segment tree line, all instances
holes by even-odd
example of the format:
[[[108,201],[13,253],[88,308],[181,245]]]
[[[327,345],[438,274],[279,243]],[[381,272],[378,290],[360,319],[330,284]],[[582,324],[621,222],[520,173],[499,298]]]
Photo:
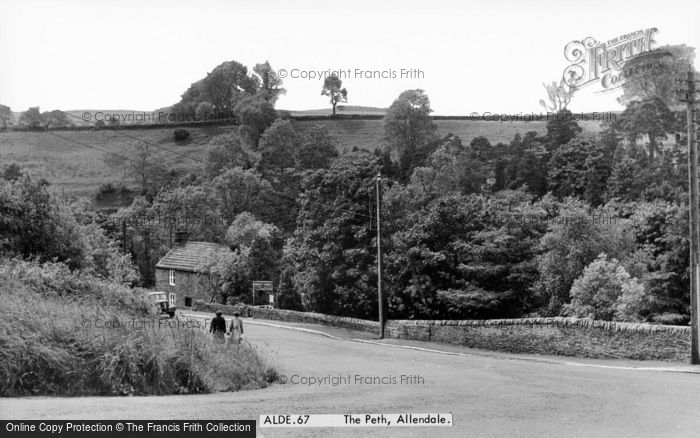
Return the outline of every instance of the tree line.
[[[202,107],[241,114],[241,125],[211,140],[199,170],[183,175],[168,167],[149,144],[139,143],[130,159],[109,158],[124,169],[125,178],[138,183],[141,193],[130,206],[115,212],[111,222],[149,216],[163,218],[159,227],[132,225],[127,246],[122,241],[122,230],[100,228],[101,218],[73,205],[62,205],[47,194],[45,183],[8,168],[2,181],[2,251],[29,257],[64,260],[74,266],[95,263],[94,249],[73,236],[78,225],[101,230],[114,248],[128,247],[128,255],[118,258],[134,264],[139,278],[125,277],[134,284],[153,285],[154,265],[171,245],[178,231],[190,238],[229,245],[231,253],[205,262],[199,269],[209,283],[212,300],[228,303],[252,303],[251,282],[257,280],[273,280],[281,307],[363,318],[377,319],[376,225],[376,177],[382,175],[384,276],[389,318],[449,319],[568,315],[614,320],[681,324],[689,321],[687,170],[684,117],[656,94],[629,101],[624,111],[594,135],[586,135],[564,106],[546,126],[546,134],[533,131],[515,135],[511,142],[493,144],[484,136],[466,141],[452,134],[440,135],[431,116],[430,98],[421,89],[402,92],[385,113],[383,144],[363,145],[339,154],[336,134],[324,126],[303,126],[273,108],[282,88],[268,63],[256,65],[256,76],[234,61],[221,66],[187,90],[177,108],[188,111]],[[558,218],[609,217],[615,221],[557,220]],[[110,267],[118,254],[113,252],[105,259]],[[537,221],[522,221],[522,216],[543,218]],[[216,220],[197,221],[202,215]]]

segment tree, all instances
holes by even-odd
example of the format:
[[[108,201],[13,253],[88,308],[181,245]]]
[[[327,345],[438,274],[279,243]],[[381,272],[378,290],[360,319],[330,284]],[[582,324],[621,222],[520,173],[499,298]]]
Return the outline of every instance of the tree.
[[[65,262],[71,269],[85,266],[86,249],[82,244],[82,236],[79,224],[71,214],[51,196],[48,190],[48,183],[44,180],[34,180],[27,174],[15,179],[0,179],[0,252],[27,258],[37,257],[41,262],[55,260]]]
[[[239,297],[244,295],[247,289],[248,281],[247,282],[246,268],[247,250],[241,251],[219,251],[213,252],[202,261],[196,268],[199,276],[203,281],[210,295],[210,302],[216,301],[222,303],[228,303],[228,297],[237,296]]]
[[[211,187],[216,198],[221,217],[228,225],[240,214],[247,211],[259,217],[264,217],[270,208],[270,199],[273,189],[269,182],[263,179],[259,173],[252,169],[244,169],[240,167],[228,168],[211,181]]]
[[[0,253],[10,257],[15,256],[36,259],[40,262],[61,261],[71,269],[79,269],[84,273],[122,284],[133,285],[139,278],[128,255],[124,255],[115,241],[109,238],[105,231],[95,222],[95,215],[89,214],[90,202],[83,197],[70,204],[62,202],[51,195],[48,191],[48,183],[43,180],[33,180],[28,174],[12,180],[0,179]]]
[[[202,121],[207,120],[213,117],[214,105],[207,101],[202,101],[197,104],[195,111],[195,115],[198,120]]]
[[[430,197],[437,197],[453,193],[480,193],[486,181],[486,173],[473,148],[464,146],[459,137],[450,134],[442,140],[437,148],[428,159],[425,167],[419,167],[415,168],[411,177],[411,185],[415,186],[418,191]]]
[[[367,318],[376,318],[377,311],[376,290],[376,257],[371,245],[374,234],[371,230],[367,212],[371,207],[375,190],[374,183],[380,162],[373,154],[363,151],[345,154],[333,161],[328,169],[319,169],[306,173],[301,183],[300,208],[297,220],[297,229],[288,241],[285,251],[287,261],[286,266],[293,274],[292,282],[297,291],[307,297],[310,310],[328,314]]]
[[[19,124],[25,128],[33,130],[37,130],[41,129],[43,124],[44,120],[40,111],[39,107],[30,107],[27,111],[20,113],[19,120]]]
[[[237,216],[226,232],[226,242],[237,251],[245,255],[245,277],[250,282],[258,280],[271,281],[277,285],[279,276],[283,242],[280,231],[276,226],[260,221],[248,212],[244,212]],[[260,304],[255,301],[256,297],[252,296],[250,300],[251,304]]]
[[[633,229],[637,244],[646,248],[652,259],[646,263],[647,270],[642,277],[646,297],[638,314],[645,320],[667,324],[686,324],[690,317],[689,296],[688,292],[690,281],[688,268],[689,264],[688,213],[687,207],[660,201],[634,204],[634,213],[631,220],[635,225]]]
[[[85,259],[82,271],[92,274],[98,277],[110,280],[116,283],[133,286],[141,279],[133,264],[131,254],[123,254],[122,249],[118,243],[109,237],[105,231],[94,219],[79,224],[81,243],[85,253]],[[76,213],[83,216],[86,212],[84,207],[89,205],[89,200],[85,203],[78,203]]]
[[[576,89],[568,84],[567,85],[563,79],[557,84],[556,80],[548,84],[542,84],[547,93],[547,101],[543,100],[540,100],[540,105],[544,107],[549,112],[554,113],[558,113],[566,109],[572,98]]]
[[[593,138],[576,137],[555,151],[548,164],[548,187],[553,191],[554,195],[559,197],[576,196],[581,197],[596,205],[602,202],[605,191],[605,184],[611,172],[610,164],[612,159],[608,151],[602,143]]]
[[[675,81],[679,78],[684,79],[688,70],[689,65],[693,65],[695,57],[695,48],[682,44],[661,46],[655,50],[640,56],[633,57],[626,62],[624,67],[625,71],[638,72],[622,81],[623,95],[617,99],[621,104],[626,106],[635,101],[639,101],[654,97],[659,98],[668,108],[675,108],[680,104],[676,90],[678,86]]]
[[[283,81],[276,72],[270,65],[267,60],[263,63],[256,64],[253,70],[259,77],[261,82],[259,91],[258,92],[265,100],[271,104],[273,108],[279,96],[285,94],[286,90],[282,87]]]
[[[156,153],[151,145],[142,142],[138,142],[133,145],[135,151],[128,157],[113,155],[105,155],[104,161],[111,166],[117,166],[121,168],[125,176],[134,180],[140,186],[140,194],[152,199],[164,183],[164,177],[167,172],[167,168],[163,162],[163,158]]]
[[[236,61],[227,61],[218,66],[204,78],[191,85],[183,94],[180,102],[173,106],[173,112],[179,112],[193,115],[201,102],[209,102],[220,116],[231,116],[238,99],[247,94],[252,96],[258,90],[259,81],[256,76],[249,75],[247,67]]]
[[[384,118],[384,138],[390,148],[398,154],[399,160],[399,180],[407,181],[415,167],[421,166],[432,151],[433,143],[436,139],[437,128],[430,116],[431,111],[429,97],[420,89],[403,91],[389,108]]]
[[[5,105],[0,104],[0,131],[6,131],[7,127],[11,122],[13,115],[10,107]]]
[[[239,98],[234,108],[234,111],[240,123],[241,133],[245,135],[250,141],[254,148],[257,149],[259,145],[259,140],[264,131],[271,125],[277,116],[273,103],[266,99],[263,94],[257,94],[255,95],[245,95]]]
[[[533,260],[539,237],[539,231],[522,227],[506,228],[492,218],[506,212],[512,199],[492,203],[481,196],[450,194],[436,199],[410,215],[405,226],[394,225],[389,250],[386,254],[386,281],[391,318],[428,319],[451,318],[458,319],[515,317],[521,315],[530,304],[529,290],[536,278],[536,272]]]
[[[470,149],[472,150],[475,157],[479,160],[483,162],[490,162],[496,157],[494,149],[487,137],[481,136],[477,137],[473,138],[469,145]]]
[[[628,156],[624,156],[615,162],[611,175],[608,181],[607,199],[616,198],[625,201],[634,201],[639,199],[644,188],[639,178],[640,170],[637,161]]]
[[[172,244],[176,231],[185,232],[190,239],[195,240],[218,242],[222,240],[225,227],[218,211],[214,194],[202,186],[185,186],[160,191],[153,201],[152,210],[160,223],[164,225],[160,228],[166,231],[167,241]]]
[[[268,224],[256,219],[254,215],[246,211],[237,215],[229,227],[226,233],[226,240],[229,245],[234,248],[239,248],[244,247],[251,248],[257,239],[270,240],[279,231],[274,225]]]
[[[59,128],[68,126],[69,124],[66,114],[62,111],[58,110],[54,110],[49,112],[48,111],[41,114],[41,119],[45,128],[48,129]]]
[[[336,105],[340,102],[347,102],[347,91],[345,88],[341,88],[342,86],[342,80],[335,76],[331,75],[325,79],[321,94],[330,97],[330,102],[332,105],[332,115],[335,116],[336,114]]]
[[[510,178],[505,179],[504,188],[511,190],[518,189],[525,186],[527,190],[537,196],[542,196],[548,191],[546,170],[542,162],[541,158],[531,151],[525,151],[521,156],[511,158],[504,173],[511,175]]]
[[[275,121],[263,134],[260,139],[260,144],[261,158],[258,164],[258,168],[263,175],[278,185],[284,184],[285,175],[288,168],[294,167],[294,155],[300,148],[303,141],[303,137],[297,126],[292,120],[280,120]]]
[[[592,218],[610,217],[611,213],[604,208],[592,209],[584,202],[573,198],[568,198],[557,206],[557,212],[551,212],[543,217],[549,221],[549,229],[540,242],[541,255],[537,258],[539,277],[534,289],[542,303],[544,313],[550,315],[559,315],[563,305],[570,303],[570,291],[574,280],[580,276],[585,268],[602,253],[622,261],[634,251],[635,243],[629,220],[619,219],[614,222],[598,220],[596,223]],[[540,202],[546,205],[550,200],[544,199]]]
[[[240,167],[244,169],[252,167],[251,159],[245,149],[240,136],[235,133],[230,133],[217,136],[211,139],[208,145],[207,156],[205,163],[205,173],[210,179],[214,179],[219,174],[230,168]]]
[[[111,216],[112,223],[129,224],[126,228],[126,236],[119,235],[119,238],[126,237],[122,242],[133,259],[140,274],[140,286],[149,287],[155,285],[155,266],[158,260],[164,256],[170,248],[172,243],[172,237],[169,233],[168,224],[154,228],[153,223],[163,224],[166,218],[159,218],[157,210],[153,210],[151,201],[142,196],[136,196],[129,207],[121,208]]]
[[[636,147],[637,140],[645,135],[648,139],[647,158],[649,163],[655,162],[655,155],[659,150],[659,140],[667,139],[667,133],[674,131],[675,125],[675,120],[673,114],[661,98],[655,96],[639,101],[631,102],[616,120],[615,127],[626,136],[632,147]]]
[[[509,146],[504,145],[498,148],[498,160],[494,171],[496,179],[493,190],[502,189],[515,190],[525,186],[529,192],[539,197],[544,195],[547,191],[546,168],[548,153],[545,146],[547,139],[540,136],[534,131],[528,131],[523,138],[519,133],[515,135]]]
[[[554,114],[551,119],[547,123],[546,127],[547,131],[546,140],[547,138],[547,148],[551,153],[561,146],[567,143],[583,131],[582,129],[574,119],[573,115],[568,109],[563,109]]]
[[[299,170],[326,168],[330,165],[331,160],[338,156],[337,147],[337,140],[331,131],[324,126],[316,125],[304,132],[302,142],[298,149],[294,152],[295,167]]]
[[[293,272],[289,270],[282,270],[280,277],[277,298],[277,308],[299,311],[305,311],[301,295],[296,290],[292,281]]]

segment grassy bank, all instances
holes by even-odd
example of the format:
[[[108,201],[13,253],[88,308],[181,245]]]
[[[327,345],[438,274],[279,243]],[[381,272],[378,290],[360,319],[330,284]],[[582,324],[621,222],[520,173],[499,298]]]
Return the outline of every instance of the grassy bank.
[[[23,261],[0,259],[0,266],[0,362],[0,396],[40,395],[138,395],[215,392],[265,387],[275,376],[263,355],[250,345],[244,344],[235,349],[215,344],[202,328],[185,321],[162,320],[152,314],[143,292],[110,283],[88,276],[70,272],[61,264],[40,265]]]

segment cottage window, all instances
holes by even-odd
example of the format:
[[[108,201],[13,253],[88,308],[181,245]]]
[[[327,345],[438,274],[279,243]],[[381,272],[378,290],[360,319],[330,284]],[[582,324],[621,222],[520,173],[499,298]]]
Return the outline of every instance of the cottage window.
[[[169,270],[169,285],[174,286],[175,284],[175,274],[174,270]]]

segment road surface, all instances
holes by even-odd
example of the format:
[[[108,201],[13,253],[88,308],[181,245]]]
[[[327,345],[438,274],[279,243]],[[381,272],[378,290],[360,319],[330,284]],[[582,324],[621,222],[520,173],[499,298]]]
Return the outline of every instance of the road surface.
[[[414,437],[566,436],[655,437],[700,437],[700,373],[628,369],[632,366],[677,366],[680,371],[699,371],[681,364],[579,360],[568,358],[533,358],[493,353],[484,354],[463,348],[416,342],[408,343],[412,349],[332,338],[314,333],[275,327],[278,322],[245,321],[246,340],[265,350],[287,382],[259,390],[204,395],[148,397],[94,397],[72,398],[36,397],[0,399],[0,419],[258,419],[260,414],[453,413],[454,426],[450,428],[310,428],[298,429],[258,428],[259,437],[405,436]],[[340,337],[369,339],[367,334],[315,326],[315,328]],[[334,377],[339,384],[301,384],[302,379]],[[414,348],[436,349],[459,354],[443,354]],[[400,376],[412,376],[402,384]]]

